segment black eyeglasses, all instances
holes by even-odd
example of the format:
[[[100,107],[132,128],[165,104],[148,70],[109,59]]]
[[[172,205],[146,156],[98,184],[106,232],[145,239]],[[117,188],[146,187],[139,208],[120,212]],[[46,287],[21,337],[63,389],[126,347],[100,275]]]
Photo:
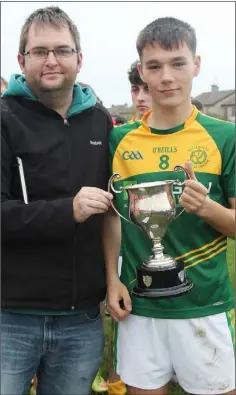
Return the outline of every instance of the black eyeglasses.
[[[60,47],[56,48],[53,50],[49,50],[46,48],[42,48],[36,47],[23,54],[24,56],[29,55],[30,58],[35,59],[47,59],[48,56],[50,52],[52,52],[56,58],[68,58],[72,56],[73,54],[78,52],[77,50],[70,47]]]

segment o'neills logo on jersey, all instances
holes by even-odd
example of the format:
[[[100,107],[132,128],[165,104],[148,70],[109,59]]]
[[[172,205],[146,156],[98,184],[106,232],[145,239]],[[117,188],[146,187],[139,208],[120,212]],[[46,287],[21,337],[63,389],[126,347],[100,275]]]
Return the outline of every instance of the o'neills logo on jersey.
[[[196,146],[195,146],[190,149],[189,148],[190,156],[190,160],[192,163],[194,169],[196,169],[200,168],[204,166],[208,163],[208,149],[206,146],[202,146],[198,145]]]
[[[121,156],[123,158],[121,159],[128,160],[141,160],[139,159],[143,160],[143,157],[141,153],[139,152],[141,151],[124,151]]]
[[[158,147],[153,147],[153,153],[173,153],[177,152],[177,147],[175,146],[169,146],[165,147],[161,146],[156,146]]]

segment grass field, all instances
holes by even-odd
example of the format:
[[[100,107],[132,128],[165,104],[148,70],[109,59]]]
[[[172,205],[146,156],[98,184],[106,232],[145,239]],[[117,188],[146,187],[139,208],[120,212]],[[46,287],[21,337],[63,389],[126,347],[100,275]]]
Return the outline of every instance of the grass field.
[[[228,244],[227,259],[229,270],[230,276],[234,290],[235,290],[235,242],[236,241],[229,239]],[[104,378],[107,379],[108,375],[107,362],[107,344],[106,344],[104,352],[104,357],[103,362],[101,368],[101,372]],[[182,395],[187,394],[177,385],[172,385],[171,390],[171,395]],[[105,327],[105,334],[106,338],[108,337],[110,330],[110,318],[106,318]]]

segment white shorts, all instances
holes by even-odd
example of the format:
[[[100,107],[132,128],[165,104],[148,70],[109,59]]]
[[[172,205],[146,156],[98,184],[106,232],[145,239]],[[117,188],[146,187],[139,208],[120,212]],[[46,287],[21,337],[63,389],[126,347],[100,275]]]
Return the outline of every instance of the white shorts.
[[[175,371],[180,386],[187,392],[194,394],[220,394],[232,391],[235,387],[234,325],[234,310],[228,312],[196,319],[156,319],[131,315],[124,320],[119,322],[117,336],[117,353],[115,357],[117,364],[116,369],[121,378],[127,385],[142,389],[159,389],[170,381]]]

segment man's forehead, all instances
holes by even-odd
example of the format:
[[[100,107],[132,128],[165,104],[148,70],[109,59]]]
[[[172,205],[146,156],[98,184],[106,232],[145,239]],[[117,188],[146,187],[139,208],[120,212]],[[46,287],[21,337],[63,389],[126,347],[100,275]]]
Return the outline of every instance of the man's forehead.
[[[151,61],[165,58],[166,59],[185,58],[192,54],[190,50],[185,42],[179,42],[181,43],[176,43],[171,49],[167,49],[162,46],[158,43],[148,44],[143,48],[142,55],[142,62],[146,63]]]
[[[72,41],[73,41],[73,39],[70,32],[68,27],[67,26],[51,24],[47,23],[33,23],[30,27],[28,33],[28,42],[31,41],[38,41],[42,40],[48,42],[49,42],[51,37],[54,39],[57,37],[59,43],[61,44],[61,40],[65,40],[66,39]]]

